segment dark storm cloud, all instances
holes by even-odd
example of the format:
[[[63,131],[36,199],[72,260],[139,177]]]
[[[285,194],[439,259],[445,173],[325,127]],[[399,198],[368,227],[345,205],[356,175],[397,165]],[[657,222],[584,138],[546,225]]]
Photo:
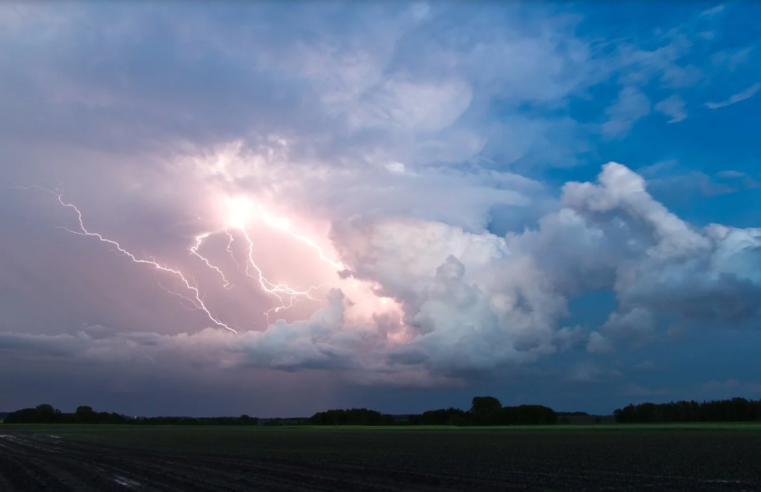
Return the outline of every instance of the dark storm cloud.
[[[636,350],[655,350],[680,341],[673,326],[681,323],[688,334],[708,327],[757,328],[761,237],[759,229],[692,225],[650,195],[645,179],[622,164],[608,163],[597,179],[570,179],[560,191],[538,178],[538,169],[576,166],[598,139],[621,140],[654,110],[670,115],[675,124],[692,115],[694,100],[680,106],[657,104],[650,91],[654,85],[665,102],[712,76],[686,61],[694,45],[686,40],[704,20],[690,20],[643,43],[628,39],[606,50],[577,33],[582,20],[555,7],[447,4],[323,4],[309,2],[289,4],[7,4],[0,8],[0,182],[5,185],[61,187],[65,198],[81,208],[85,224],[137,254],[189,272],[218,317],[239,328],[239,335],[209,327],[209,318],[177,295],[186,293],[176,279],[115,253],[113,246],[56,227],[77,229],[76,214],[39,189],[9,189],[0,196],[0,310],[0,351],[7,366],[28,374],[3,386],[45,385],[43,367],[55,368],[57,381],[78,378],[86,388],[75,394],[89,395],[113,386],[100,401],[124,402],[121,393],[156,396],[168,391],[184,402],[201,387],[220,398],[207,411],[243,407],[235,384],[271,392],[281,383],[317,395],[308,404],[288,394],[256,407],[268,412],[294,405],[311,411],[324,401],[349,401],[347,388],[372,387],[388,397],[407,388],[449,388],[452,394],[509,380],[529,396],[536,380],[557,394],[583,384],[589,396],[620,385],[626,395],[659,395],[676,384],[626,385],[619,359]],[[271,316],[275,300],[236,268],[245,250],[226,254],[224,199],[237,195],[250,196],[306,229],[339,256],[343,289],[324,287],[318,298]],[[599,291],[614,292],[616,302],[599,325],[566,323],[572,299]],[[265,269],[311,274],[316,267],[265,236],[255,236],[255,244],[273,250]],[[202,233],[211,233],[205,249],[236,285],[226,292],[219,277],[188,252]],[[571,103],[597,99],[596,87],[607,80],[609,96],[592,117],[572,118]],[[364,314],[362,294],[350,290],[356,281],[394,306]],[[24,390],[13,405],[32,404],[39,393]],[[150,386],[154,374],[168,374],[168,379]],[[163,401],[152,410],[177,408]]]

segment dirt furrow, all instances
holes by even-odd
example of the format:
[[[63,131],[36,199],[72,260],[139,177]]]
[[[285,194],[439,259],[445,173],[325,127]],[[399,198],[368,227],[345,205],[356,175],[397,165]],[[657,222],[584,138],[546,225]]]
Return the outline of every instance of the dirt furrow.
[[[416,455],[387,452],[386,442],[369,434],[366,443],[385,452],[369,451],[357,443],[358,453],[337,452],[338,444],[324,451],[325,447],[286,449],[277,441],[270,441],[277,451],[270,453],[266,447],[248,447],[250,451],[230,453],[225,445],[204,453],[207,446],[188,448],[186,443],[173,449],[162,440],[149,441],[145,446],[116,446],[10,429],[0,435],[0,492],[74,491],[207,492],[267,491],[272,492],[397,492],[546,490],[629,491],[635,490],[709,492],[751,490],[761,491],[761,481],[744,479],[722,480],[699,474],[689,476],[672,462],[665,462],[648,473],[648,461],[640,462],[630,470],[593,447],[588,456],[559,463],[557,449],[548,447],[544,460],[535,459],[539,454],[516,453],[512,456],[488,452],[489,441],[472,449],[479,453],[478,459],[469,459],[469,448],[450,447],[451,452],[445,459],[430,450],[420,449]],[[304,434],[283,435],[289,444],[306,446],[310,442],[298,441]],[[269,434],[251,434],[251,439],[267,439]],[[399,439],[393,436],[380,436],[384,439]],[[748,472],[736,476],[750,477]],[[523,450],[536,450],[525,445]]]

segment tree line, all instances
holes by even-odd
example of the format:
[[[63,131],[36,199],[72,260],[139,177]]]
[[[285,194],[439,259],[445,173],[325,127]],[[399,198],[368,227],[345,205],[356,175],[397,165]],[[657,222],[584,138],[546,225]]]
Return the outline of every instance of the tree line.
[[[503,406],[497,398],[489,396],[473,397],[471,407],[468,411],[452,408],[427,411],[419,415],[412,415],[401,418],[364,408],[356,409],[334,409],[317,413],[300,423],[309,425],[332,426],[350,425],[367,426],[402,425],[445,425],[468,426],[511,425],[550,425],[558,423],[558,414],[550,408],[538,405]],[[249,416],[205,418],[171,417],[134,418],[115,413],[97,412],[88,406],[79,406],[74,413],[64,413],[48,404],[43,404],[33,408],[24,409],[8,414],[4,421],[8,424],[43,424],[47,423],[70,424],[153,425],[260,425],[260,420]],[[295,419],[268,419],[261,423],[265,425],[297,424]]]
[[[636,405],[631,404],[623,408],[613,411],[617,423],[700,422],[740,422],[761,421],[761,399],[756,401],[743,398],[733,398],[726,400],[717,400],[700,402],[692,401],[680,401],[661,404],[656,404],[647,402]]]
[[[74,413],[64,413],[48,404],[42,404],[32,408],[24,409],[9,413],[4,420],[4,424],[45,424],[49,423],[66,424],[156,425],[258,425],[259,419],[244,414],[239,417],[192,418],[184,417],[170,417],[134,418],[115,413],[103,412],[97,412],[88,406],[79,406]]]
[[[559,423],[570,423],[566,415],[580,415],[585,412],[556,412],[549,407],[537,405],[503,406],[497,398],[489,396],[473,397],[470,409],[466,410],[451,408],[426,411],[421,414],[399,417],[364,408],[356,409],[335,409],[316,413],[308,419],[269,419],[262,421],[244,414],[239,417],[194,418],[188,417],[130,417],[115,413],[97,412],[88,406],[79,406],[74,413],[63,413],[47,403],[9,413],[3,421],[8,424],[43,424],[48,423],[71,424],[180,425],[227,425],[232,426],[275,425],[289,425],[300,424],[326,426],[357,425],[361,426],[414,425],[488,426],[501,425],[553,425]],[[648,403],[632,404],[613,412],[617,423],[700,422],[742,422],[761,421],[761,399],[756,401],[743,398],[733,398],[728,400],[702,401],[680,401],[661,404]]]
[[[396,425],[396,420],[392,415],[384,414],[377,411],[362,408],[358,409],[334,409],[322,412],[315,413],[307,422],[311,425],[368,425],[372,426],[385,425]]]
[[[471,407],[468,411],[452,408],[427,411],[419,415],[409,415],[406,420],[397,419],[393,416],[366,409],[330,410],[314,414],[309,420],[309,424],[314,425],[439,425],[470,426],[513,425],[553,425],[558,423],[557,413],[550,408],[539,405],[524,405],[509,407],[504,407],[497,398],[489,396],[473,397]]]

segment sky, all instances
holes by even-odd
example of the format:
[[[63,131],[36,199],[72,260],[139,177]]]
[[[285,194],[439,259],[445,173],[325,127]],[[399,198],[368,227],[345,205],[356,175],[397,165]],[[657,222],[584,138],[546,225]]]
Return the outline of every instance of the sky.
[[[134,415],[208,415],[305,416],[330,408],[365,407],[398,414],[452,406],[467,409],[473,396],[494,395],[505,404],[544,404],[557,410],[608,413],[631,402],[761,396],[761,140],[757,138],[761,99],[761,4],[757,2],[379,2],[146,2],[3,2],[0,14],[0,411],[48,403],[69,412],[79,405]]]

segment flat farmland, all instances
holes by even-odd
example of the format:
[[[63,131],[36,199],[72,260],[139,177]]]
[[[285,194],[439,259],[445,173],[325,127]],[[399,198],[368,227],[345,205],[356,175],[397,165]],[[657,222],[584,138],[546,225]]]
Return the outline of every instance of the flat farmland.
[[[361,428],[169,427],[42,425],[21,426],[1,425],[0,430],[0,491],[104,491],[116,490],[171,491],[370,491],[625,490],[681,490],[686,491],[761,490],[761,425],[608,426],[533,428]]]

